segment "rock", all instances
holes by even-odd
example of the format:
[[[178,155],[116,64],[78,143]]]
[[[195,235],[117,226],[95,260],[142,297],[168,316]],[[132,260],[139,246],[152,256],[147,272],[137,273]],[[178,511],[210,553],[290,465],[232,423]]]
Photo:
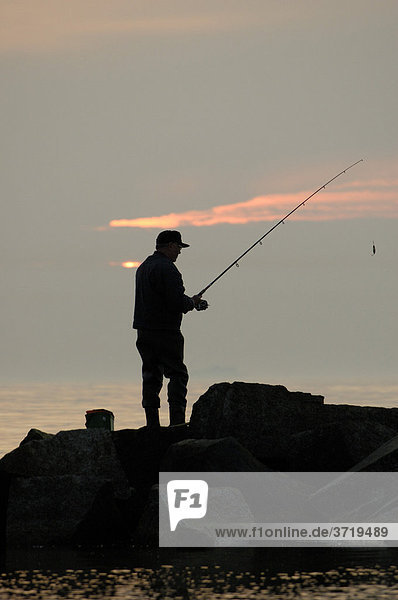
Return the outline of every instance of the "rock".
[[[217,438],[233,436],[259,460],[272,468],[272,462],[282,454],[286,440],[292,434],[315,427],[319,422],[324,400],[323,396],[316,396],[300,392],[289,392],[285,387],[262,384],[252,384],[236,382],[232,384],[226,383],[213,385],[194,405],[190,422],[190,431],[192,436],[198,438]]]
[[[157,484],[159,480],[159,476],[160,462],[168,449],[171,445],[189,437],[188,429],[188,425],[180,425],[173,427],[162,427],[157,430],[149,430],[145,427],[135,430],[127,429],[113,432],[113,439],[118,457],[131,485],[137,488],[149,490],[152,486]]]
[[[112,438],[111,432],[103,429],[93,429],[89,430],[80,430],[62,431],[53,436],[25,443],[3,457],[0,462],[0,469],[14,475],[29,477],[39,476],[84,475],[90,477],[94,476],[113,481],[123,494],[128,486],[125,474],[120,464]]]
[[[18,447],[0,460],[0,534],[7,533],[9,544],[23,546],[74,543],[106,543],[131,539],[135,542],[157,546],[159,501],[157,491],[160,470],[170,472],[225,472],[225,485],[228,489],[228,473],[232,471],[247,473],[270,471],[338,471],[351,470],[396,471],[398,466],[398,409],[336,405],[325,405],[323,397],[299,392],[290,392],[285,387],[234,382],[214,385],[194,404],[190,424],[154,430],[143,428],[136,430],[108,431],[103,429],[64,431],[54,435],[32,428]],[[254,516],[261,509],[268,492],[266,485],[259,493],[258,505],[250,505]],[[189,541],[190,531],[200,526],[186,521],[181,527],[181,534]],[[295,499],[288,490],[283,496],[287,503]]]
[[[178,547],[191,547],[193,535],[195,540],[194,546],[209,547],[223,545],[222,540],[215,535],[215,523],[222,523],[226,526],[234,527],[238,523],[253,523],[254,519],[252,512],[240,490],[236,488],[229,487],[227,481],[225,486],[219,487],[211,486],[209,490],[209,497],[205,523],[201,519],[189,518],[184,518],[179,521],[174,532],[170,532],[165,486],[160,486],[159,501],[160,524],[161,524],[159,540],[163,545]]]
[[[20,446],[21,446],[32,441],[38,441],[51,438],[55,434],[50,434],[37,429],[31,428],[25,438],[20,442]]]
[[[6,525],[8,508],[9,494],[9,490],[12,478],[12,476],[6,473],[0,471],[0,565],[2,565],[6,552]]]
[[[359,422],[363,420],[368,420],[373,422],[390,428],[398,434],[398,408],[390,408],[366,406],[343,405],[325,404],[322,410],[323,419],[325,423],[335,421],[343,422],[349,420]]]
[[[8,544],[13,545],[46,545],[54,543],[69,543],[73,538],[81,539],[79,532],[84,531],[87,539],[109,539],[109,523],[120,524],[123,511],[127,514],[131,511],[132,491],[120,463],[109,431],[98,429],[60,432],[56,435],[28,441],[5,456],[0,462],[1,473],[11,476],[6,529]],[[123,528],[118,525],[115,529],[119,536]],[[92,514],[97,513],[97,519],[94,524]],[[124,532],[129,530],[124,522]],[[98,510],[106,504],[106,510]]]
[[[160,464],[160,470],[166,472],[188,472],[196,471],[209,472],[207,471],[227,472],[238,471],[251,472],[255,471],[260,472],[268,470],[265,466],[252,456],[250,452],[245,448],[233,437],[227,437],[214,440],[208,439],[188,439],[172,445],[166,453]]]
[[[94,476],[73,474],[75,475],[23,477],[15,477],[10,486],[7,522],[7,542],[10,547],[21,546],[64,544],[70,542],[84,518],[91,508],[97,495],[106,483],[105,479]]]
[[[0,460],[0,471],[4,477],[11,477],[7,530],[8,543],[12,545],[66,543],[70,542],[101,543],[129,538],[135,528],[146,503],[149,488],[158,481],[159,463],[169,446],[187,436],[188,425],[151,431],[146,429],[112,432],[102,429],[63,431],[54,436],[32,429],[21,445]]]
[[[159,485],[157,484],[151,488],[146,505],[143,511],[134,534],[134,542],[140,546],[157,547],[159,542]]]
[[[395,523],[398,516],[398,497],[396,472],[382,472],[370,473],[346,471],[327,481],[312,494],[309,499],[312,507],[324,513],[324,518],[318,522],[356,523],[357,524],[372,523],[377,526],[390,522]],[[365,544],[369,545],[369,538]]]
[[[368,419],[358,421],[348,420],[341,422],[336,421],[322,425],[314,429],[294,434],[287,440],[283,470],[290,471],[344,471],[350,469],[363,457],[368,455],[386,441],[391,439],[394,435],[394,430]]]
[[[159,517],[160,503],[163,514],[168,511],[165,496],[159,494],[159,484],[152,486],[150,491],[147,503],[134,534],[134,540],[137,545],[144,547],[156,548],[159,544]],[[181,547],[190,545],[189,540],[192,536],[189,524],[186,528],[186,522],[182,522],[178,528],[178,537],[175,535],[172,543]],[[203,534],[204,547],[213,545],[213,541],[208,535]],[[163,523],[169,522],[167,516],[163,516]],[[202,536],[196,532],[196,540]],[[167,530],[167,534],[171,533]],[[164,537],[161,531],[162,538]]]
[[[389,439],[398,433],[398,409],[341,405],[325,405],[323,397],[299,392],[290,392],[282,386],[234,382],[214,385],[194,404],[190,424],[191,436],[197,438],[220,438],[233,436],[261,462],[272,470],[314,471],[319,470],[343,470],[352,466]]]
[[[350,470],[355,471],[379,471],[383,472],[390,471],[394,472],[398,471],[398,436],[395,435],[359,462],[353,466]]]
[[[92,503],[90,508],[75,528],[72,538],[73,542],[83,545],[88,544],[105,544],[123,542],[129,541],[136,526],[139,518],[140,513],[141,503],[136,492],[133,490],[129,496],[122,498],[114,491],[112,483],[106,482],[98,491]]]
[[[159,511],[161,511],[163,528],[160,533],[162,541],[168,545],[180,547],[191,547],[192,532],[195,532],[195,545],[206,547],[215,546],[214,526],[207,531],[203,531],[200,523],[195,519],[184,519],[180,521],[175,532],[170,536],[167,501],[165,485],[159,492],[159,484],[152,487],[146,507],[134,535],[135,541],[142,546],[156,547],[159,543]],[[210,491],[209,509],[208,513],[211,519],[218,519],[227,512],[232,523],[241,522],[253,522],[253,516],[240,491],[226,487],[220,489],[212,487]]]

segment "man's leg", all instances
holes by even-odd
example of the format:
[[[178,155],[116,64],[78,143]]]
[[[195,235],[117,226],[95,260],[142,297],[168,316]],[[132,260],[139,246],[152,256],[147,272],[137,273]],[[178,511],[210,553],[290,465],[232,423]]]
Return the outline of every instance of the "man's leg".
[[[173,425],[185,423],[186,400],[188,377],[189,379],[187,368],[183,362],[184,354],[184,339],[181,332],[171,332],[167,334],[167,348],[162,353],[162,360],[164,367],[164,375],[169,378],[168,391],[168,397],[170,417],[170,425]]]
[[[136,345],[142,360],[142,405],[146,413],[147,423],[148,427],[155,427],[159,426],[159,413],[160,401],[159,394],[161,390],[163,382],[163,370],[159,360],[159,353],[157,349],[157,343],[156,332],[139,330],[137,333],[137,340]]]

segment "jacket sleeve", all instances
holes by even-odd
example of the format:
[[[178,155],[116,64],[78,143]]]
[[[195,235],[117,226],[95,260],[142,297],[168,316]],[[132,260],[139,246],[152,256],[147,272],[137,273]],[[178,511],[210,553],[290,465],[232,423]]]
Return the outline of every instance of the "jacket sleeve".
[[[163,281],[164,299],[168,310],[177,313],[186,313],[194,309],[194,302],[190,297],[186,295],[181,274],[175,266],[171,262],[167,269],[164,269],[163,274],[164,279]]]

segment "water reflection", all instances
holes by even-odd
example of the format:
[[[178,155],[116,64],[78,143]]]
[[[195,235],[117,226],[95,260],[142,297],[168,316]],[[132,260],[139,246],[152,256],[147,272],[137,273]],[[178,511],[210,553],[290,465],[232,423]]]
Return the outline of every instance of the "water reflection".
[[[364,600],[398,598],[398,568],[395,564],[395,550],[389,553],[335,554],[321,552],[322,556],[311,553],[291,553],[287,555],[273,552],[231,553],[218,554],[214,551],[194,554],[181,552],[169,556],[172,564],[155,564],[166,555],[138,557],[141,566],[53,569],[36,568],[30,569],[10,569],[0,575],[0,599],[36,599],[46,600],[58,598],[79,599],[107,599],[111,598],[173,600],[287,599],[330,600],[338,598]],[[336,564],[343,559],[344,565]],[[86,562],[82,554],[81,561]]]

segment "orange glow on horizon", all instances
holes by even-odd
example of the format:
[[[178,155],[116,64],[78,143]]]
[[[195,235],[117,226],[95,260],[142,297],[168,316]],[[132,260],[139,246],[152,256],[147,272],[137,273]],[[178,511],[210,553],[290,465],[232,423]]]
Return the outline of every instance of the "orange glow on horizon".
[[[111,266],[118,266],[123,267],[128,269],[137,268],[140,266],[141,262],[137,261],[126,261],[122,262],[110,261],[108,264]]]
[[[247,201],[231,204],[220,205],[202,210],[193,210],[156,216],[127,219],[116,219],[109,222],[109,227],[114,228],[120,227],[143,228],[173,229],[183,226],[209,226],[221,224],[243,224],[262,221],[278,221],[313,192],[307,190],[298,193],[286,194],[273,194],[255,197]],[[316,197],[310,199],[307,204],[291,216],[291,220],[310,221],[341,220],[357,218],[398,218],[398,180],[391,179],[363,182],[349,182],[330,191],[321,190]]]
[[[139,267],[141,263],[137,261],[124,261],[126,262],[122,262],[121,265],[122,267],[130,269],[131,268],[137,268]]]

